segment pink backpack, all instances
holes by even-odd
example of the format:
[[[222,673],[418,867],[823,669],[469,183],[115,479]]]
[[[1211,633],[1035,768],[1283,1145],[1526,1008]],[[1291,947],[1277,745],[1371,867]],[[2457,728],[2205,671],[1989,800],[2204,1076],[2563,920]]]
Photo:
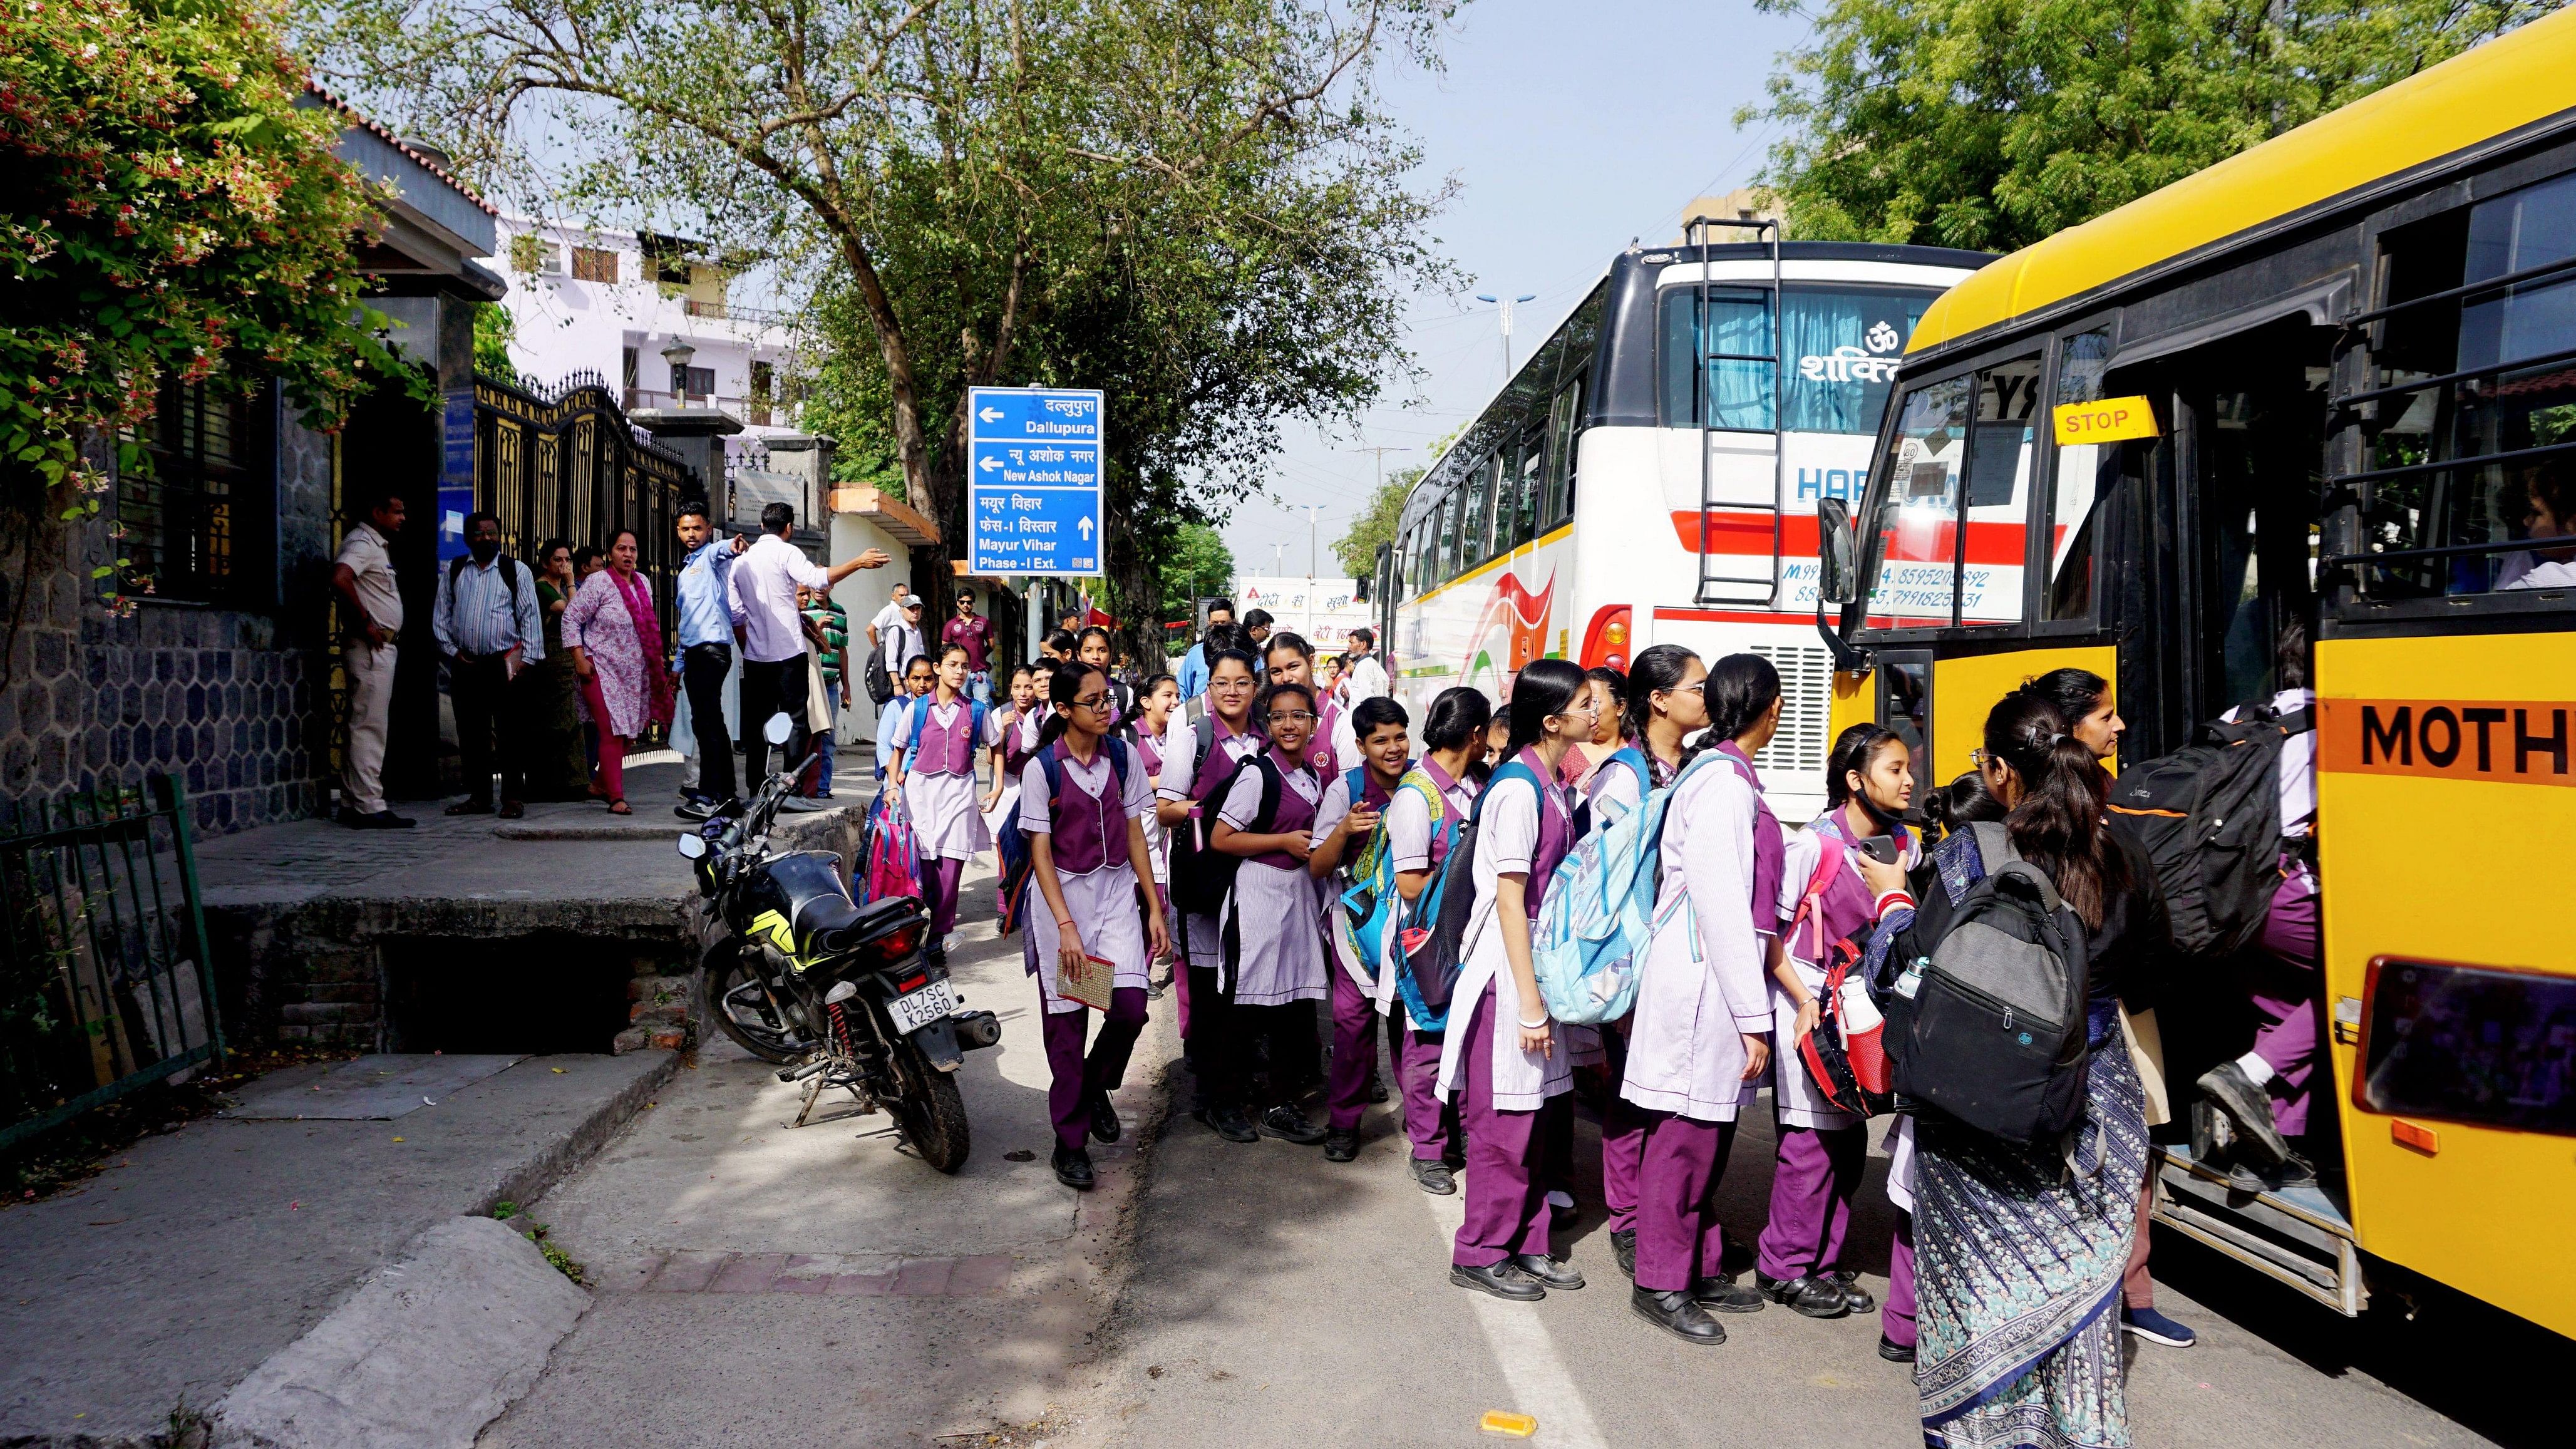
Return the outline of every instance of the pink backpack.
[[[902,790],[884,789],[871,808],[854,889],[860,904],[897,896],[921,895],[918,842]]]

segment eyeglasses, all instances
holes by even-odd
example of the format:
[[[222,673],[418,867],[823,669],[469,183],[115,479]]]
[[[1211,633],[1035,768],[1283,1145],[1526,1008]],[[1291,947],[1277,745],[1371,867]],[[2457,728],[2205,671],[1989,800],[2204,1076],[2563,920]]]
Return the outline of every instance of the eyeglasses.
[[[1317,715],[1311,712],[1295,711],[1271,711],[1267,717],[1271,723],[1309,723],[1316,719]]]
[[[1999,757],[1985,748],[1980,747],[1969,750],[1969,759],[1974,767],[1981,769],[1990,764],[1998,762]]]
[[[1110,708],[1113,702],[1111,696],[1104,693],[1099,695],[1078,697],[1072,702],[1072,707],[1098,710]]]

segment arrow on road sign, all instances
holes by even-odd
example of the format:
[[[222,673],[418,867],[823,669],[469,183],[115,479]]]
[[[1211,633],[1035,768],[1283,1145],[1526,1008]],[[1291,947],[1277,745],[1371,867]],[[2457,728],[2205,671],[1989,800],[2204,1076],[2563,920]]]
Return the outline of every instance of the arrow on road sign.
[[[979,466],[986,471],[992,471],[1000,468],[1004,465],[997,459],[990,457],[985,457],[979,461]]]
[[[979,412],[978,416],[983,421],[989,423],[1002,419],[1005,415],[1001,410],[988,406]]]
[[[1094,526],[1090,517],[1086,515],[1080,518],[1078,522],[1078,529],[1085,542],[1089,541],[1094,531]]]

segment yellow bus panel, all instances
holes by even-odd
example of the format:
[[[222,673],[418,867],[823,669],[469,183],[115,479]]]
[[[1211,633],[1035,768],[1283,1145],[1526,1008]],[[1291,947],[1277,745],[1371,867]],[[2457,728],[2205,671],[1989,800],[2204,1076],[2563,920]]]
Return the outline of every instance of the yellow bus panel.
[[[2318,820],[2327,1004],[2334,1024],[2358,1009],[2370,960],[2384,955],[2576,977],[2576,938],[2569,935],[2546,824],[2576,804],[2545,751],[2526,762],[2536,783],[2361,771],[2354,747],[2327,742],[2320,755]],[[2363,1249],[2567,1335],[2576,1336],[2576,1245],[2566,1231],[2576,1199],[2576,1138],[2365,1112],[2352,1100],[2358,1050],[2356,1032],[2336,1024],[2330,1048],[2356,1237]],[[2562,633],[2323,640],[2316,649],[2317,686],[2325,711],[2376,701],[2386,727],[2395,702],[2413,701],[2417,711],[2487,702],[2548,704],[2541,722],[2576,717],[2576,635]],[[2467,768],[2478,747],[2473,733],[2454,755]],[[2494,748],[2510,753],[2513,722],[2507,720]],[[2436,737],[2437,749],[2454,750],[2455,732]]]
[[[2040,648],[1935,659],[1932,692],[1932,728],[1926,751],[1932,779],[1917,781],[1918,792],[1927,792],[1973,767],[1969,753],[1981,745],[1985,718],[1999,699],[2027,680],[2063,667],[2083,668],[2114,682],[2116,700],[2116,651],[2110,644],[2068,648]]]

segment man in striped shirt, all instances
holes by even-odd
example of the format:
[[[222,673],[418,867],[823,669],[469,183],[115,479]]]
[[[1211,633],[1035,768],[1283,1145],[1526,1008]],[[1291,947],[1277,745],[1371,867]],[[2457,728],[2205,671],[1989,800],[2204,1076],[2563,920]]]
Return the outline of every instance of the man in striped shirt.
[[[543,658],[544,644],[533,575],[516,560],[501,552],[501,526],[496,514],[477,511],[466,518],[464,530],[469,554],[452,561],[438,576],[433,617],[433,634],[449,665],[449,689],[459,735],[467,798],[446,808],[448,816],[491,813],[495,760],[501,773],[501,818],[523,816],[521,757],[507,696],[509,685],[522,668]]]

